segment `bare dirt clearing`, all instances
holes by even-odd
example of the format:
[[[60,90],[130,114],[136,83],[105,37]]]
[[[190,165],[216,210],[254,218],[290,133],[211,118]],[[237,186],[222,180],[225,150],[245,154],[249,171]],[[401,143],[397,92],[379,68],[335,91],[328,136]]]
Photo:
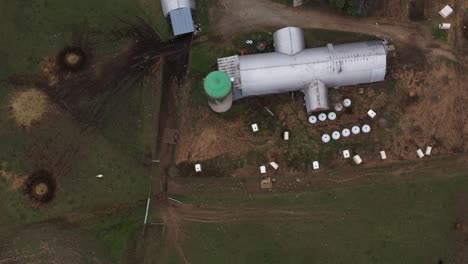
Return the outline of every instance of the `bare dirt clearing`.
[[[10,110],[13,117],[16,123],[20,126],[28,128],[34,123],[39,122],[43,118],[44,114],[48,111],[49,107],[49,103],[48,96],[43,92],[36,88],[30,88],[23,91],[17,92],[12,98],[10,104]]]

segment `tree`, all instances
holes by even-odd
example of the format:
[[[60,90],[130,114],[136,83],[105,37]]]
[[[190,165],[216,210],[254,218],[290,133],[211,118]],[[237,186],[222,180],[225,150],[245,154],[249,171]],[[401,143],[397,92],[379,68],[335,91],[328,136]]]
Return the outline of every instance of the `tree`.
[[[339,9],[343,9],[345,7],[347,0],[329,0],[330,5],[335,8]]]

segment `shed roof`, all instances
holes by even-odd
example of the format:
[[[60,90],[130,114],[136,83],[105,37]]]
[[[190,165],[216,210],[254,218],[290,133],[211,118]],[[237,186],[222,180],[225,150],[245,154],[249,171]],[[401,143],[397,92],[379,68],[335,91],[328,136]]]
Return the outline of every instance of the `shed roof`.
[[[194,26],[194,24],[190,8],[182,8],[171,11],[170,14],[169,12],[170,16],[174,35],[176,36],[184,34],[191,33],[195,31]]]

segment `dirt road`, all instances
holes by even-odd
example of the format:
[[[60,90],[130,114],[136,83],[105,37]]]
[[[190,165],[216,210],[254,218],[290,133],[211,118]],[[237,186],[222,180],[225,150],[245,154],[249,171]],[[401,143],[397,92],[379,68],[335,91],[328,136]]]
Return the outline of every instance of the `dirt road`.
[[[215,29],[211,30],[225,39],[229,39],[237,33],[249,31],[256,31],[272,27],[277,28],[287,26],[295,26],[303,28],[319,28],[362,33],[381,36],[390,39],[399,41],[407,44],[410,43],[437,55],[443,55],[451,59],[456,60],[450,45],[444,42],[433,39],[429,28],[415,23],[402,23],[380,18],[356,18],[340,16],[330,11],[287,7],[283,5],[275,3],[270,0],[220,0],[219,14],[214,14],[215,20],[212,24]]]

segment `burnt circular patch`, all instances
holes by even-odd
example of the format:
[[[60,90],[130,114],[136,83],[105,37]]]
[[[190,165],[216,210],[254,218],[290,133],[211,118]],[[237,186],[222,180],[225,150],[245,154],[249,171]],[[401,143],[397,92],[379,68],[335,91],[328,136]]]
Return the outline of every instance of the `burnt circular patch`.
[[[61,50],[57,56],[57,64],[59,65],[60,69],[67,71],[78,71],[82,69],[86,66],[87,60],[87,55],[83,49],[79,47],[67,47],[62,50]]]
[[[46,203],[50,201],[54,198],[56,189],[56,182],[54,178],[50,172],[46,170],[38,170],[31,174],[28,178],[24,185],[24,193],[28,195],[32,200],[41,203]]]

